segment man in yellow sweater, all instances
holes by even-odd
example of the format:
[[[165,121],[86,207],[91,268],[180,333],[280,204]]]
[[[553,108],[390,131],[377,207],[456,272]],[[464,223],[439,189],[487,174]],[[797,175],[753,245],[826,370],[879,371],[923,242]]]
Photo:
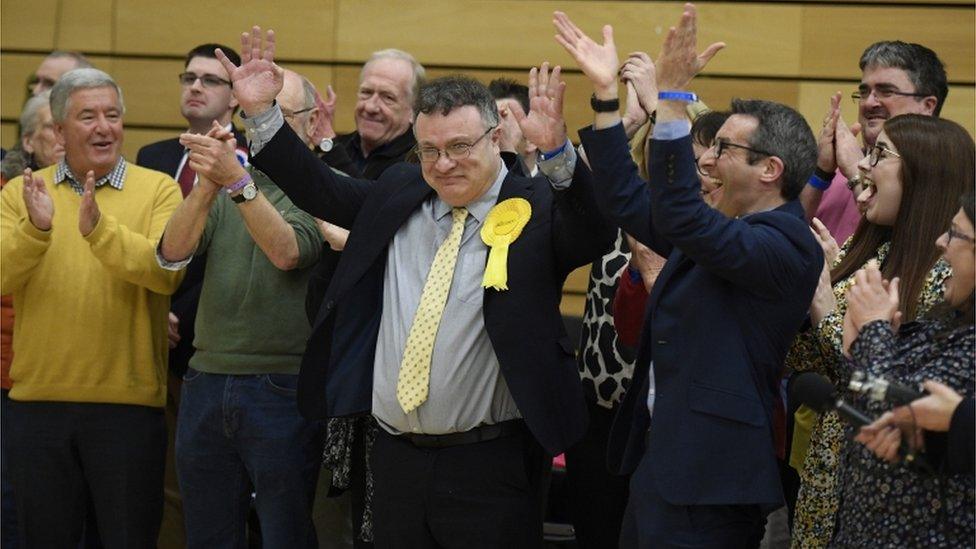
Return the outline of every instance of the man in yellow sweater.
[[[11,403],[5,427],[23,545],[31,547],[67,547],[77,543],[86,493],[90,493],[101,537],[106,547],[155,547],[162,507],[162,483],[166,440],[163,410],[166,387],[167,319],[169,296],[180,282],[180,273],[163,270],[155,260],[155,249],[167,221],[181,200],[179,186],[168,176],[127,163],[121,156],[124,108],[121,91],[109,75],[95,69],[78,69],[65,74],[51,91],[51,108],[58,138],[67,153],[62,163],[14,179],[0,191],[0,225],[3,266],[0,276],[0,294],[13,294],[16,311]]]

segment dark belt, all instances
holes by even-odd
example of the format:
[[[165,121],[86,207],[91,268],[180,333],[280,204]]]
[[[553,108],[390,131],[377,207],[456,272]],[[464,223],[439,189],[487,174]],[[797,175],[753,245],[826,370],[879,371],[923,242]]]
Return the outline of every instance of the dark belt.
[[[429,448],[441,448],[483,442],[524,433],[526,429],[524,419],[514,419],[495,424],[479,426],[468,431],[438,435],[407,433],[399,434],[397,438],[404,440],[418,447]]]

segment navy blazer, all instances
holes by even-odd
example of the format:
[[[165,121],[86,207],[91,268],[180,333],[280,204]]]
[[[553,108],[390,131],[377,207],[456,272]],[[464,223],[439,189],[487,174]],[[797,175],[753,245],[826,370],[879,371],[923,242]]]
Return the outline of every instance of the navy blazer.
[[[432,194],[417,164],[399,163],[386,170],[376,182],[339,176],[324,164],[284,125],[251,162],[274,180],[296,205],[314,216],[351,228],[350,236],[316,318],[302,364],[299,385],[299,407],[307,417],[337,417],[368,413],[371,407],[374,357],[382,310],[383,284],[388,247],[399,228]],[[562,286],[570,270],[590,262],[610,248],[615,232],[597,212],[589,171],[580,162],[569,190],[555,192],[544,178],[529,179],[510,173],[502,184],[498,201],[518,196],[530,202],[532,213],[528,223],[508,251],[508,291],[485,290],[483,308],[486,330],[500,364],[501,372],[527,425],[541,445],[552,454],[559,453],[583,436],[587,422],[580,380],[575,364],[573,343],[567,337],[559,308]]]
[[[703,203],[690,138],[653,142],[648,184],[638,177],[621,125],[598,131],[585,129],[579,133],[601,189],[596,193],[602,211],[634,237],[668,259],[649,296],[634,375],[611,432],[608,453],[611,469],[632,473],[646,451],[656,491],[672,504],[781,504],[782,493],[773,444],[772,411],[786,353],[805,318],[823,266],[823,252],[804,221],[804,212],[796,200],[772,210],[732,220]],[[647,408],[649,365],[654,361],[655,401],[652,421]]]

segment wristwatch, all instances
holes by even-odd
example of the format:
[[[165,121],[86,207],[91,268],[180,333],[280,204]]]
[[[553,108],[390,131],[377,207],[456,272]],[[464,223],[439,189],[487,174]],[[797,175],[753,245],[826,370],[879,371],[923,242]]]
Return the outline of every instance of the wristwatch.
[[[257,195],[257,188],[253,181],[248,181],[246,185],[242,188],[242,192],[237,195],[231,195],[231,198],[234,203],[238,204],[253,200]]]
[[[321,139],[316,148],[319,152],[326,153],[330,152],[334,146],[334,142],[332,138],[325,138]]]
[[[860,187],[863,183],[862,177],[860,173],[856,174],[847,181],[847,185],[849,189],[853,192],[855,192],[856,188]]]

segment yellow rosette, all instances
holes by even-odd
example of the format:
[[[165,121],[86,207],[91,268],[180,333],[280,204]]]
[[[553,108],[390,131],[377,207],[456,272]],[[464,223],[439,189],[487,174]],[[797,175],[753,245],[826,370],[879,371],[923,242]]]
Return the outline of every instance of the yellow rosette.
[[[511,198],[496,204],[490,211],[481,230],[481,237],[484,243],[490,247],[490,251],[483,280],[483,287],[498,290],[507,290],[507,261],[509,245],[518,237],[530,218],[531,214],[531,207],[529,202],[522,198]]]

